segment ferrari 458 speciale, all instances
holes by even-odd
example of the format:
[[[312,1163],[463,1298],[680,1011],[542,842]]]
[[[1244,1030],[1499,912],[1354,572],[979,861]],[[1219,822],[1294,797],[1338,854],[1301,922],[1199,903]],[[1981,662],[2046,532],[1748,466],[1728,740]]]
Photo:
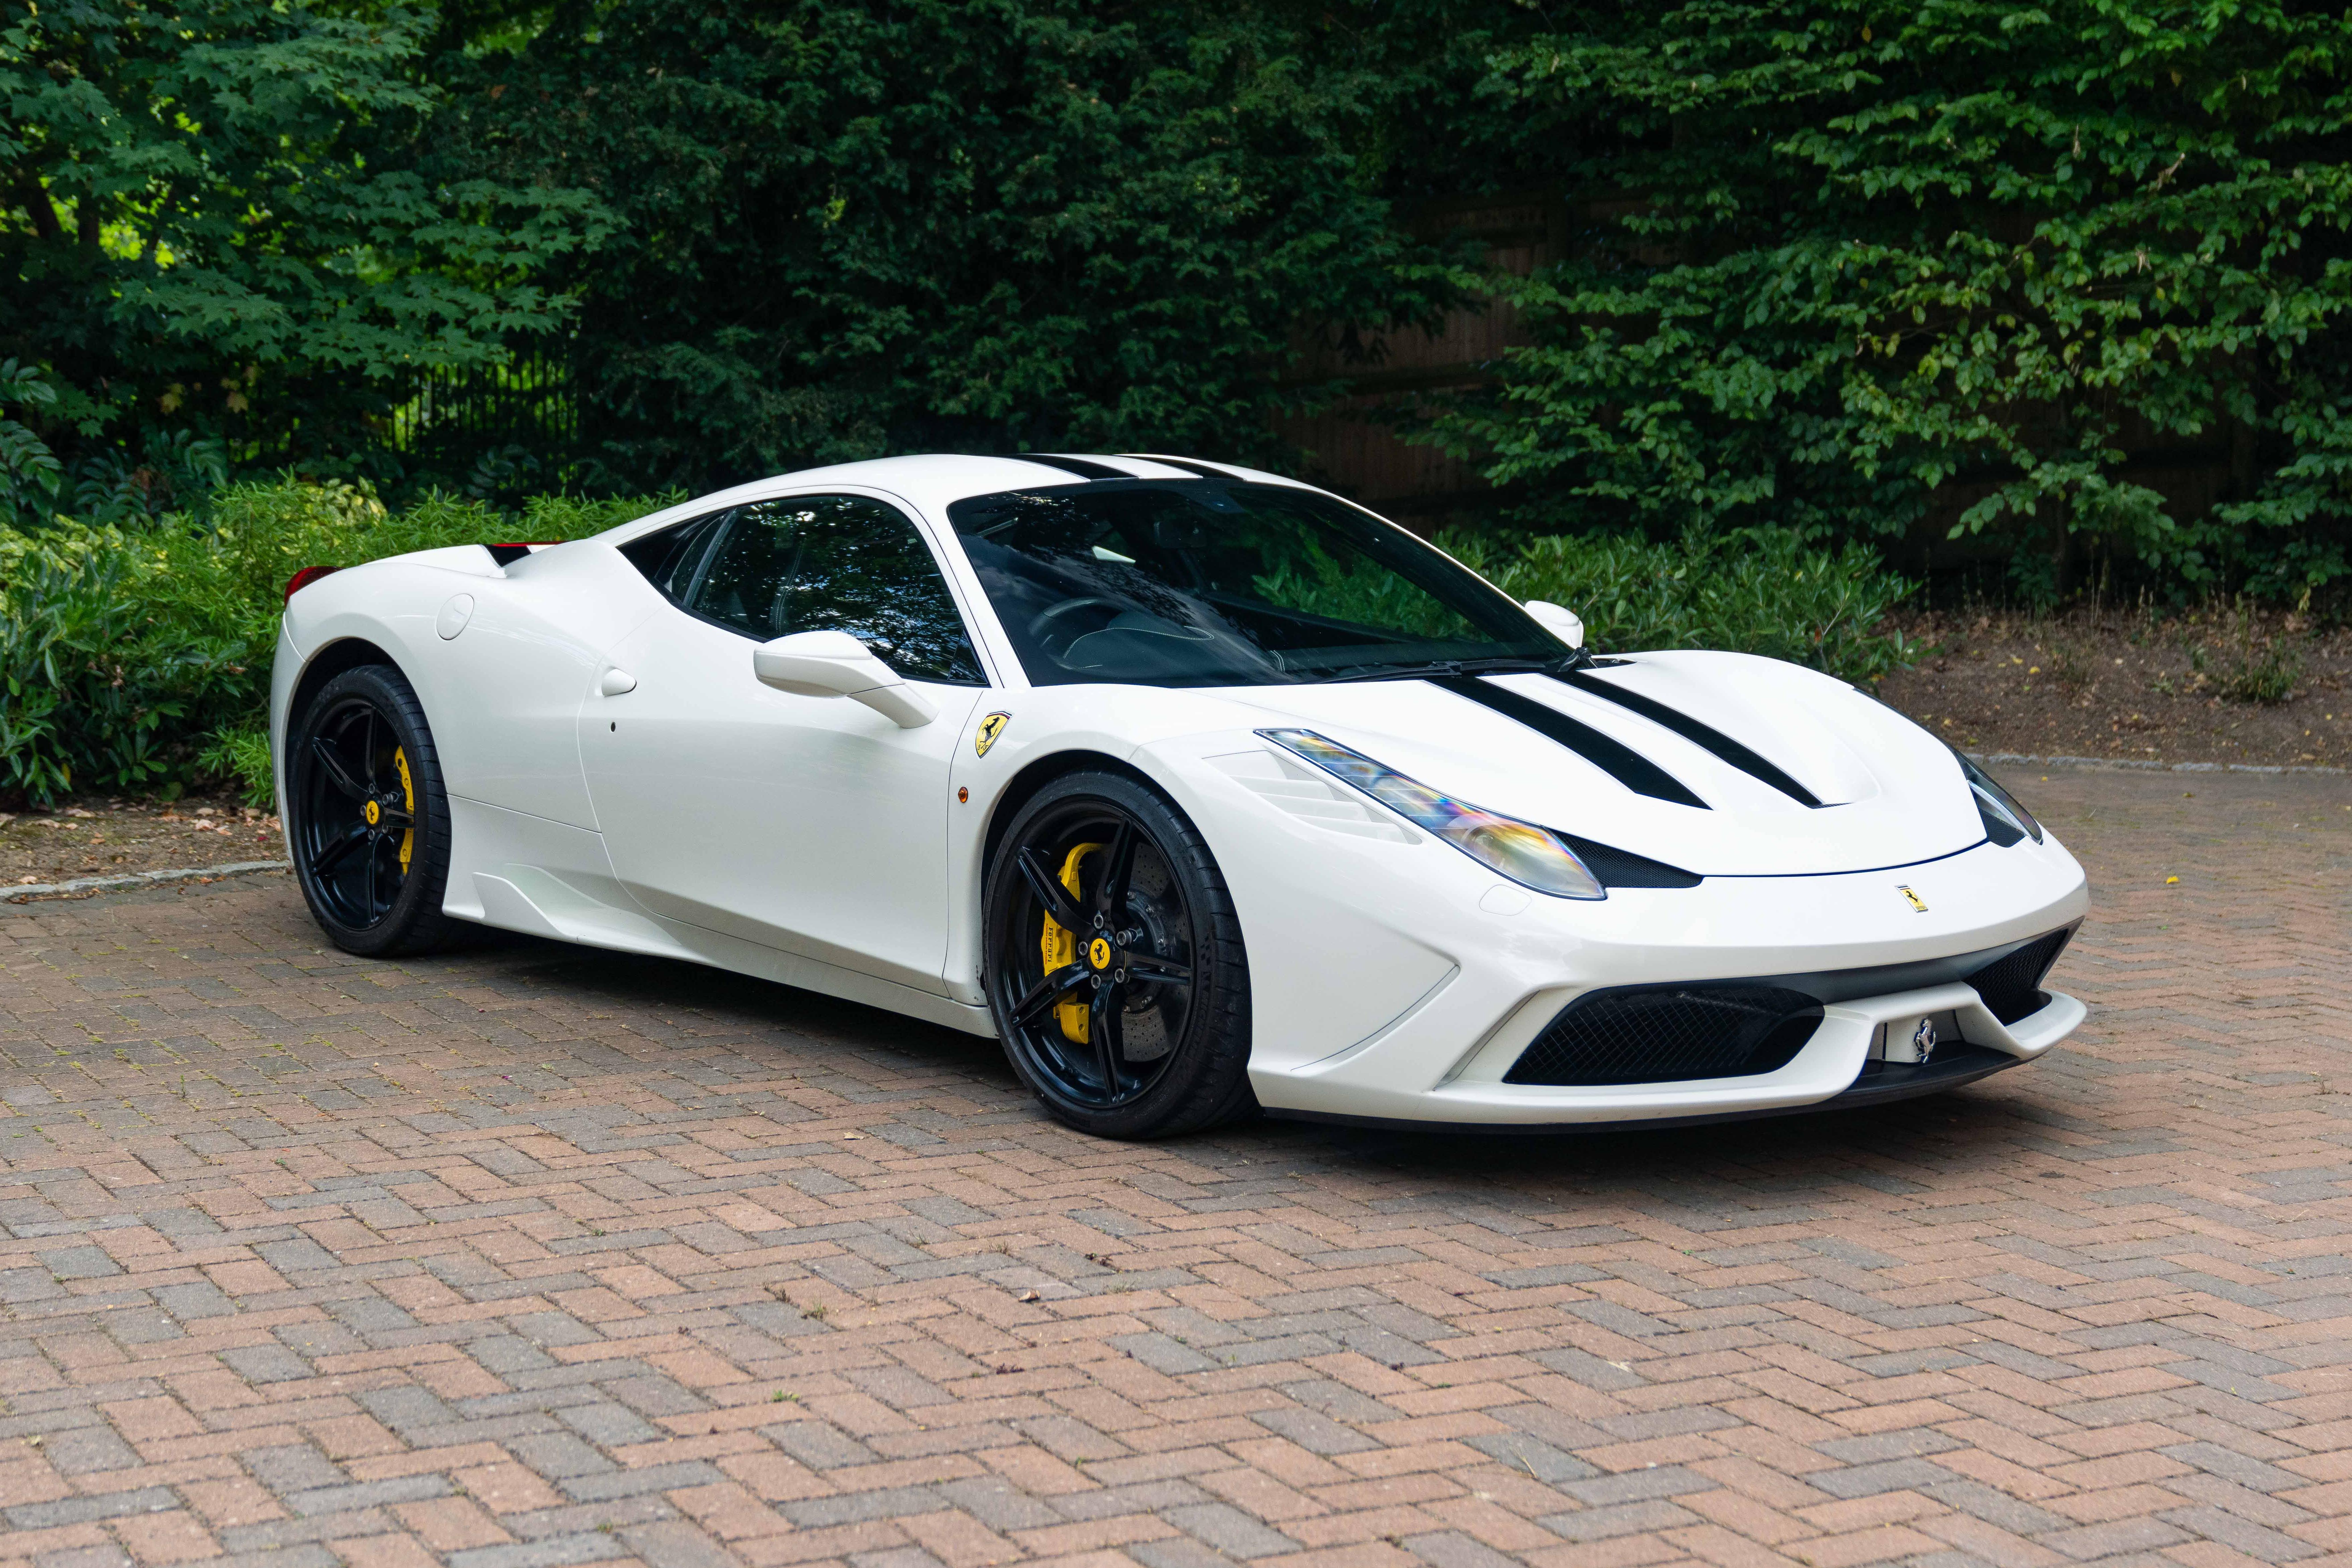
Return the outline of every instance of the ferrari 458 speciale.
[[[2042,985],[2088,904],[2080,866],[2014,797],[1943,741],[1846,682],[1800,666],[1721,651],[1595,653],[1570,608],[1513,599],[1415,535],[1329,493],[1267,473],[1176,458],[1044,455],[896,458],[787,475],[715,494],[575,542],[447,547],[299,577],[289,590],[271,710],[290,858],[317,921],[352,953],[415,953],[474,923],[758,975],[993,1037],[1053,1114],[1105,1136],[1171,1135],[1253,1111],[1408,1125],[1532,1129],[1690,1121],[1869,1103],[1950,1087],[2041,1055],[2080,1023],[2083,1005]]]

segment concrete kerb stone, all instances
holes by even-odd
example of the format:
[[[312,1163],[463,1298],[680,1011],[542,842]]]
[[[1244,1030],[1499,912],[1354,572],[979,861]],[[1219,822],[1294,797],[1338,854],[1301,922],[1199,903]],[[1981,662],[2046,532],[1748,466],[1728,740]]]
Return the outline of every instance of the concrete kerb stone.
[[[228,864],[206,868],[177,868],[79,879],[51,884],[19,885],[0,890],[0,902],[22,902],[40,897],[113,890],[189,880],[204,880],[291,868],[289,860],[268,860]]]
[[[2343,776],[2352,770],[2330,765],[2310,764],[2261,764],[2204,762],[2171,763],[2149,760],[2000,752],[1968,752],[1969,759],[1982,764],[2012,764],[2192,773],[2242,773],[2260,774],[2307,774]]]

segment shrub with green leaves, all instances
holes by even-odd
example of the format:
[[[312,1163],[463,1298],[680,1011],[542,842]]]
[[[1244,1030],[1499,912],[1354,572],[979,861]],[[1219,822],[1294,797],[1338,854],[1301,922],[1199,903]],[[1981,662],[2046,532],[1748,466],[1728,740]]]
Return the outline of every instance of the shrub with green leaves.
[[[1917,585],[1885,570],[1873,549],[1858,542],[1823,548],[1790,529],[1755,528],[1714,536],[1694,533],[1663,545],[1630,534],[1544,535],[1505,545],[1480,535],[1450,532],[1437,542],[1520,600],[1547,600],[1572,610],[1584,621],[1589,646],[1604,652],[1691,647],[1748,652],[1801,663],[1856,683],[1874,682],[1914,656],[1901,634],[1882,626],[1886,614]]]
[[[137,554],[115,530],[74,530],[33,540],[0,530],[0,789],[46,803],[79,787],[143,788],[164,783],[174,772],[170,750],[181,726],[217,684],[235,655],[233,640],[214,628],[152,617],[141,602],[145,574]]]
[[[504,539],[563,540],[601,531],[667,503],[667,499],[606,500],[541,497],[518,514],[438,496],[395,513],[353,486],[283,484],[236,486],[215,497],[204,526],[178,517],[141,531],[60,520],[34,533],[0,528],[0,792],[46,805],[77,791],[166,789],[203,774],[233,780],[250,798],[266,794],[265,710],[286,581],[303,565],[347,566],[409,551]]]

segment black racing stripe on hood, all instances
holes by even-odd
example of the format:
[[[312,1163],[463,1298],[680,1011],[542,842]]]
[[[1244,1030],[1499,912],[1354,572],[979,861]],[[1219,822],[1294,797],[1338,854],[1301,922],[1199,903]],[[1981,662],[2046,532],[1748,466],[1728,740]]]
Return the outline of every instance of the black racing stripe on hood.
[[[1633,792],[1675,804],[1708,810],[1708,805],[1663,769],[1610,736],[1535,700],[1472,676],[1433,678],[1430,683],[1478,703],[1531,728],[1598,766]]]
[[[1579,669],[1559,677],[1576,689],[1620,705],[1670,730],[1717,756],[1720,760],[1811,808],[1822,808],[1823,803],[1801,783],[1742,743],[1692,717],[1644,695],[1627,690]]]

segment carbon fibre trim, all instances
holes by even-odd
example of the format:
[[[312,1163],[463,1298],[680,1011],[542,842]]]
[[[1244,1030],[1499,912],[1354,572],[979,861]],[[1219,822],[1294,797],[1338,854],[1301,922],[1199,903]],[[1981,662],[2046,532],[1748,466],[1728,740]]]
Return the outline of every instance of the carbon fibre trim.
[[[1024,452],[1013,455],[1015,459],[1055,468],[1090,479],[1134,479],[1137,476],[1106,465],[1087,459]]]
[[[1192,474],[1198,478],[1237,483],[1237,476],[1224,472],[1204,464],[1190,460],[1140,454],[1119,454],[1119,456],[1173,468]]]

